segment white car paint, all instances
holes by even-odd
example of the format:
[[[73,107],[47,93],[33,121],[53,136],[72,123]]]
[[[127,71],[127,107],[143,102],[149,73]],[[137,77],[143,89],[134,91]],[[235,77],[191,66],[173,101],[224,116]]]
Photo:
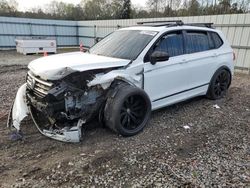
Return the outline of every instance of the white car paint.
[[[127,65],[130,61],[131,60],[129,60],[107,57],[79,52],[73,52],[71,53],[67,53],[49,56],[47,56],[34,60],[28,65],[28,67],[32,72],[34,74],[45,80],[56,80],[66,76],[71,73],[77,71],[81,72],[89,70],[99,69],[103,69],[112,67],[119,67]]]
[[[12,117],[13,125],[19,132],[20,129],[20,123],[23,119],[29,115],[29,112],[28,107],[26,103],[26,84],[23,84],[18,90],[16,96],[13,106],[12,110],[11,111],[10,116]]]
[[[144,74],[145,78],[144,82],[144,88],[147,93],[149,96],[152,102],[163,97],[168,96],[174,93],[178,93],[179,91],[183,91],[187,89],[188,89],[188,79],[189,73],[186,69],[186,67],[182,64],[184,63],[183,59],[185,55],[181,55],[183,56],[178,56],[170,58],[168,61],[156,63],[157,64],[153,65],[149,62],[145,63],[144,68]]]
[[[144,89],[150,97],[152,104],[152,110],[154,110],[189,99],[198,96],[206,95],[209,85],[213,75],[220,67],[224,66],[228,67],[232,75],[234,70],[233,57],[233,51],[222,32],[217,30],[204,27],[184,26],[178,26],[173,28],[171,27],[160,30],[157,36],[150,43],[141,54],[139,58],[143,59],[146,54],[150,48],[161,35],[170,31],[175,30],[191,30],[210,31],[218,33],[223,41],[223,45],[218,49],[211,50],[189,54],[186,54],[170,58],[167,62],[160,62],[153,65],[149,62],[144,63]],[[197,88],[197,86],[201,86]]]

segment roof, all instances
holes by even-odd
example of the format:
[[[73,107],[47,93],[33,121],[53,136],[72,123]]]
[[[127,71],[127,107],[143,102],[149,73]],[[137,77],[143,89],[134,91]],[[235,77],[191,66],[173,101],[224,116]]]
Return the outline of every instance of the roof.
[[[186,29],[205,30],[214,30],[213,26],[212,28],[213,23],[185,23],[181,20],[164,20],[160,21],[153,21],[141,22],[137,22],[137,26],[133,26],[128,28],[124,28],[124,30],[139,30],[152,31],[156,31],[158,32],[170,30],[178,28],[182,29]]]
[[[170,31],[174,29],[187,29],[192,30],[190,29],[197,30],[211,31],[215,31],[215,29],[213,28],[204,27],[194,26],[184,25],[182,26],[170,26],[172,27],[161,26],[157,27],[153,26],[133,26],[121,29],[122,30],[136,30],[153,31],[162,32],[166,31]]]

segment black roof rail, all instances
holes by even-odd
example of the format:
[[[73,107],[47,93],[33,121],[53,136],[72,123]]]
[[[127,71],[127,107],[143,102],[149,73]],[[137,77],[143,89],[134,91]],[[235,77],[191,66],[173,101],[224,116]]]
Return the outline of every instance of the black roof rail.
[[[151,21],[141,22],[137,22],[137,25],[141,25],[152,26],[157,26],[155,27],[160,26],[168,26],[177,25],[179,26],[185,24],[180,20],[163,20],[161,21]]]
[[[171,26],[182,26],[184,25],[191,26],[204,27],[213,28],[213,23],[185,23],[181,20],[164,20],[160,21],[149,21],[141,22],[137,22],[137,25],[141,25],[157,27],[164,26],[170,27]]]
[[[213,26],[213,23],[186,23],[188,24],[183,24],[186,25],[191,26],[204,27],[213,28],[212,24]]]

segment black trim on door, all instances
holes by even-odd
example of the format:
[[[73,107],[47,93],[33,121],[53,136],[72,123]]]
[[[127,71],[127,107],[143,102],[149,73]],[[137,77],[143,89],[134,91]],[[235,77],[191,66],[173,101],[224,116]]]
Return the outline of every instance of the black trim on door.
[[[190,54],[194,54],[192,53],[186,53],[186,33],[187,31],[202,32],[206,32],[208,36],[208,40],[212,40],[213,44],[214,42],[214,41],[212,37],[210,37],[211,33],[213,33],[217,34],[222,42],[222,45],[220,47],[224,44],[224,42],[221,38],[221,37],[217,32],[210,30],[194,29],[189,29],[177,28],[179,29],[175,29],[168,31],[167,31],[160,35],[157,40],[156,40],[147,52],[143,59],[144,63],[145,63],[149,62],[149,58],[148,58],[150,54],[151,53],[153,48],[157,42],[159,42],[163,36],[169,34],[167,33],[175,32],[179,31],[182,32],[183,39],[183,43],[184,53],[181,55]],[[218,49],[219,48],[211,48],[213,49],[206,50],[206,51]],[[194,53],[198,53],[200,52],[196,52]]]
[[[151,102],[155,102],[163,99],[177,95],[183,93],[196,89],[197,89],[204,86],[209,85],[209,83],[205,84],[189,89],[176,93],[163,97],[162,97],[158,99],[156,99],[153,101]]]

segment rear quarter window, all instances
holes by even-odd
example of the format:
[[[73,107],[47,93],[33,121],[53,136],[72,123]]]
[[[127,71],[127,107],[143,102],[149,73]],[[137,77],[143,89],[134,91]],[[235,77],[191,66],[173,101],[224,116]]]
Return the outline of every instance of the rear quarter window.
[[[214,32],[210,32],[210,35],[212,40],[214,44],[214,48],[216,49],[222,46],[223,44],[223,42],[221,38],[218,34]]]

